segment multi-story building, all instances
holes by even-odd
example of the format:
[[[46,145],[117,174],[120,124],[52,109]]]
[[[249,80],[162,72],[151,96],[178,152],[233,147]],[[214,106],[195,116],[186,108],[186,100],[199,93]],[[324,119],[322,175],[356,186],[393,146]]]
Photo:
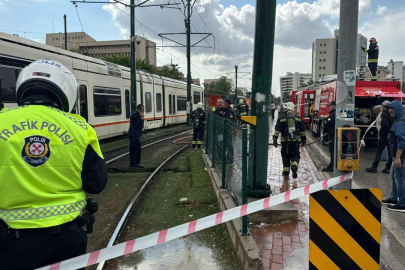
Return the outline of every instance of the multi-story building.
[[[335,30],[334,34],[334,38],[317,39],[313,42],[312,47],[312,73],[314,81],[320,80],[323,76],[337,74],[338,57],[339,37],[339,30]],[[367,54],[360,48],[367,47],[367,38],[358,33],[357,39],[356,56],[356,66],[363,66],[367,64]]]
[[[216,79],[204,79],[204,83],[202,84],[206,85],[212,83],[210,82],[215,82],[219,81],[220,78]],[[226,77],[226,81],[230,83],[232,87],[232,90],[234,90],[235,84],[234,80],[235,79]]]
[[[404,76],[404,70],[403,61],[393,61],[392,58],[390,62],[388,62],[388,70],[389,70],[392,77],[393,78],[398,79],[402,81]]]
[[[130,56],[131,45],[130,44],[130,40],[98,41],[93,38],[84,32],[75,32],[71,33],[67,33],[68,42],[67,43],[67,50],[80,51],[80,53],[96,58],[101,59],[108,57],[122,55]],[[139,37],[141,40],[141,44],[135,44],[136,48],[136,58],[149,61],[152,64],[156,66],[157,59],[156,58],[156,43],[145,38]],[[65,47],[65,42],[64,33],[46,34],[46,44],[49,45],[64,49]]]
[[[292,90],[296,90],[301,87],[301,85],[308,83],[312,78],[312,74],[308,73],[301,73],[297,72],[291,73],[293,72],[287,72],[285,76],[281,76],[280,79],[280,89],[283,100],[287,100],[290,95]]]

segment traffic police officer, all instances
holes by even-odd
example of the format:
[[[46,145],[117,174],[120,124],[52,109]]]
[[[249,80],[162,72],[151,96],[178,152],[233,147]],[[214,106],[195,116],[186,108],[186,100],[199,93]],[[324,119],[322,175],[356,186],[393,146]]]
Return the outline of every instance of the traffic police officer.
[[[329,106],[329,109],[330,113],[326,120],[326,125],[328,130],[327,135],[328,133],[328,146],[330,154],[330,159],[331,159],[330,163],[327,167],[322,170],[325,171],[333,171],[334,159],[334,146],[335,126],[335,120],[336,116],[335,112],[336,108],[336,102],[332,101]]]
[[[197,109],[192,112],[191,117],[191,118],[193,122],[193,139],[192,144],[193,148],[197,148],[195,147],[201,148],[202,142],[203,144],[204,132],[204,128],[206,120],[206,115],[204,111],[203,110],[203,105],[200,101],[197,105]]]
[[[379,51],[379,47],[377,43],[376,38],[372,37],[369,41],[369,48],[367,49],[363,47],[362,46],[362,50],[366,52],[368,55],[368,66],[374,80],[376,79],[376,74],[378,63]]]
[[[299,116],[294,115],[294,105],[291,101],[286,104],[286,113],[279,117],[276,124],[275,129],[273,136],[273,145],[277,148],[278,145],[277,140],[280,133],[281,133],[281,141],[282,147],[281,152],[283,164],[283,175],[288,176],[290,172],[290,166],[293,173],[293,179],[297,178],[297,174],[300,157],[299,145],[300,143],[304,146],[306,143],[306,138],[305,127],[302,122]]]
[[[107,182],[107,170],[95,131],[81,116],[70,113],[77,102],[77,82],[71,71],[61,64],[51,59],[34,61],[20,72],[16,85],[18,108],[3,109],[0,113],[0,269],[34,269],[84,254],[86,253],[87,237],[84,228],[88,220],[94,220],[93,213],[97,211],[97,205],[86,203],[86,192],[96,194],[103,190]],[[91,229],[87,226],[88,234]]]
[[[224,104],[223,111],[221,113],[223,117],[227,118],[233,121],[235,121],[235,114],[232,108],[231,106],[230,108],[231,102],[229,98],[227,98],[224,100]]]

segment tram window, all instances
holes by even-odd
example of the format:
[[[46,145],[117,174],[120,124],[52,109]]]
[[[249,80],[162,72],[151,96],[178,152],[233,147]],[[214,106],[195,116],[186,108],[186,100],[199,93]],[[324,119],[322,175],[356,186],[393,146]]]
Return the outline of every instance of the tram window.
[[[151,93],[149,92],[145,92],[145,112],[147,113],[151,113],[152,111],[152,104]]]
[[[193,96],[194,104],[196,104],[201,101],[201,93],[197,91],[194,91],[193,94],[194,94]]]
[[[187,101],[186,100],[186,96],[178,96],[177,99],[177,110],[180,111],[186,111],[186,105]]]
[[[160,93],[156,93],[156,112],[160,113],[161,111],[162,113],[162,94]]]
[[[87,122],[88,120],[88,107],[87,94],[87,90],[86,86],[82,85],[81,84],[79,88],[80,102],[80,114]]]
[[[125,90],[125,100],[126,114],[126,118],[129,119],[130,117],[130,105],[129,90]]]
[[[0,67],[0,102],[16,102],[16,83],[20,70],[18,69],[14,69],[10,68]]]
[[[121,115],[121,93],[120,89],[106,88],[98,87],[94,87],[94,115],[97,117],[113,115]]]
[[[169,94],[169,115],[173,114],[172,113],[172,96],[173,95]]]

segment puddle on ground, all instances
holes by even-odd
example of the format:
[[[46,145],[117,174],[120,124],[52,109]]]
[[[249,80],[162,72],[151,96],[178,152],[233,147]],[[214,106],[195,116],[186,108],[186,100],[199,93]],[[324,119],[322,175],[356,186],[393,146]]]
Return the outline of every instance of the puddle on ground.
[[[126,270],[154,270],[167,269],[186,270],[193,269],[197,270],[214,269],[228,269],[218,259],[211,248],[195,243],[195,239],[192,240],[188,237],[184,238],[178,239],[166,243],[149,248],[127,257],[122,261],[121,261],[119,269]]]

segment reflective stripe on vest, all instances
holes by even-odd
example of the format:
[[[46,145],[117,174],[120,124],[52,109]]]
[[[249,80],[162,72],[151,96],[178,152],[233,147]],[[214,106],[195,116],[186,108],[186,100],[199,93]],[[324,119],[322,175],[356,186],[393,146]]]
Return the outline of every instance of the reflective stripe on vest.
[[[38,208],[24,209],[0,210],[0,218],[6,221],[11,220],[28,220],[44,218],[55,216],[64,215],[76,212],[81,212],[86,205],[86,201],[82,200],[75,203],[60,205],[42,207]]]

